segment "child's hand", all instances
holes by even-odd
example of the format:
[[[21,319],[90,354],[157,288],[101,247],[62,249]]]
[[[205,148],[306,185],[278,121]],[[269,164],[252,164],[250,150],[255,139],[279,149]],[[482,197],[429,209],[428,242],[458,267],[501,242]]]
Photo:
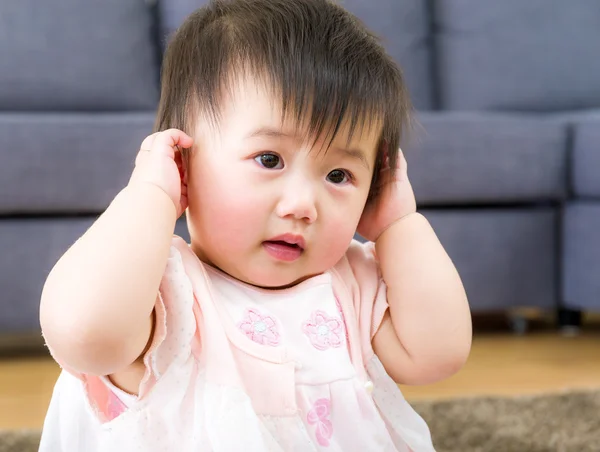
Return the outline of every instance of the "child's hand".
[[[380,184],[378,188],[378,195],[370,201],[366,205],[357,229],[358,233],[367,240],[375,242],[384,231],[394,223],[405,216],[416,212],[416,200],[409,180],[407,174],[407,163],[401,150],[399,150],[397,169],[393,178],[386,157],[386,162],[381,171]]]
[[[177,219],[181,216],[187,207],[187,182],[184,171],[181,149],[192,147],[193,139],[183,132],[177,129],[170,129],[165,131],[155,133],[144,139],[135,162],[135,168],[129,181],[129,185],[141,182],[150,183],[159,187],[172,199],[177,211]]]

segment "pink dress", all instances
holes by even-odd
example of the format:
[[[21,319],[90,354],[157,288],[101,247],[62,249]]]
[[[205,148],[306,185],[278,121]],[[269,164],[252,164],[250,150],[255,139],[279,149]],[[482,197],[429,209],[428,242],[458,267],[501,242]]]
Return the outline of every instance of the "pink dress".
[[[136,397],[114,387],[107,378],[83,375],[64,368],[57,382],[45,422],[40,451],[130,452],[189,451],[299,451],[433,451],[429,430],[424,422],[405,400],[397,386],[387,375],[371,347],[371,340],[386,311],[385,287],[379,273],[372,246],[353,242],[346,255],[333,269],[287,290],[268,291],[246,285],[200,262],[182,239],[174,237],[156,308],[156,327],[152,344],[144,358],[146,372]]]

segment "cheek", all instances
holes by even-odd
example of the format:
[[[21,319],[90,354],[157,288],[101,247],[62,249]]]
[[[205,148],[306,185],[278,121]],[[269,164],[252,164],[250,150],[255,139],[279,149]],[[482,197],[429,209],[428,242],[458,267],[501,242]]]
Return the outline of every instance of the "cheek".
[[[190,200],[190,214],[194,229],[203,237],[199,237],[208,247],[209,242],[229,249],[238,248],[257,234],[264,226],[263,212],[258,209],[261,205],[254,192],[247,189],[247,185],[238,165],[230,165],[226,168],[221,168],[217,165],[208,164],[193,174],[194,181],[191,185]]]
[[[355,234],[358,221],[352,218],[342,216],[329,220],[327,226],[327,241],[336,246],[347,246],[348,243]]]
[[[322,236],[322,244],[321,251],[324,260],[327,260],[330,266],[333,266],[345,253],[350,242],[355,235],[357,226],[361,216],[364,204],[362,200],[363,195],[354,199],[355,202],[339,202],[336,208],[330,208],[329,215],[323,218],[324,222]]]

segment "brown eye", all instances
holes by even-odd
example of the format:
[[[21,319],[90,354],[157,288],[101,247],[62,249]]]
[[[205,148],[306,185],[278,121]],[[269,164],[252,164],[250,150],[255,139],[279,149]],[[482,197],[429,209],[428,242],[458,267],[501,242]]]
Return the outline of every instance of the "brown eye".
[[[258,155],[255,159],[260,165],[268,169],[280,169],[280,164],[281,160],[279,156],[269,153]]]
[[[341,170],[333,170],[328,174],[327,179],[329,181],[335,184],[341,184],[346,182],[350,179],[348,175],[345,171]]]

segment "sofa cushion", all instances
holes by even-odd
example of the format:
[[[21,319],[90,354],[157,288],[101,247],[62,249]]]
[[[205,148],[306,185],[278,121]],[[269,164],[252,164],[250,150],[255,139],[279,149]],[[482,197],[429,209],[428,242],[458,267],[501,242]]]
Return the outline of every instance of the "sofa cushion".
[[[210,0],[158,0],[158,8],[161,27],[161,42],[164,48],[170,35],[178,28],[187,16],[196,10],[208,4]]]
[[[50,1],[20,0],[0,2],[0,110],[30,111],[35,110],[130,110],[154,108],[158,98],[158,76],[157,45],[152,35],[152,16],[148,4],[143,0],[56,0]]]
[[[555,310],[557,302],[556,280],[558,271],[557,228],[557,212],[551,208],[514,209],[442,210],[423,210],[424,214],[430,221],[445,248],[455,264],[465,286],[471,308],[474,312],[503,311],[510,308],[533,307]]]
[[[434,103],[431,90],[431,57],[430,16],[427,2],[420,0],[375,0],[367,2],[360,0],[346,0],[339,3],[362,20],[373,32],[381,38],[388,52],[401,65],[412,100],[416,107],[420,109],[431,109]],[[207,4],[208,0],[159,0],[159,8],[161,20],[163,27],[163,42],[167,41],[167,37],[180,25],[186,16],[196,9]]]
[[[589,197],[600,199],[600,112],[580,117],[572,122],[573,138],[572,173],[571,177],[574,194],[579,197]]]
[[[20,114],[0,114],[0,194],[0,214],[29,213],[65,213],[100,212],[105,209],[113,198],[126,184],[131,174],[135,157],[144,137],[152,132],[154,113],[67,114],[24,113]]]
[[[0,219],[0,285],[2,292],[0,299],[0,337],[33,333],[39,334],[39,306],[42,289],[49,272],[60,257],[91,225],[96,220],[95,216],[52,218],[37,217],[13,219],[5,218]],[[188,240],[185,221],[179,220],[176,227],[176,232]]]
[[[563,123],[527,115],[484,114],[449,112],[421,113],[417,118],[419,124],[404,147],[409,166],[409,173],[418,201],[422,206],[433,205],[492,203],[496,204],[534,202],[563,199],[567,183],[567,126]]]
[[[388,52],[401,66],[412,101],[418,109],[427,110],[434,108],[434,102],[432,90],[431,53],[430,12],[428,2],[421,0],[375,0],[366,2],[362,0],[344,0],[341,4],[365,23],[374,33],[380,37]]]
[[[2,292],[0,299],[0,308],[2,312],[0,319],[0,334],[39,332],[39,306],[42,289],[48,273],[60,257],[76,239],[84,233],[93,222],[93,218],[63,219],[37,218],[23,219],[0,219],[0,285]]]
[[[572,309],[584,309],[600,313],[600,202],[575,201],[568,204],[564,210],[562,241],[563,252],[562,257],[562,299],[565,306]]]
[[[435,0],[435,19],[437,30],[437,63],[442,107],[448,109],[558,110],[583,108],[600,106],[600,2],[592,0]]]

